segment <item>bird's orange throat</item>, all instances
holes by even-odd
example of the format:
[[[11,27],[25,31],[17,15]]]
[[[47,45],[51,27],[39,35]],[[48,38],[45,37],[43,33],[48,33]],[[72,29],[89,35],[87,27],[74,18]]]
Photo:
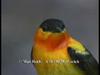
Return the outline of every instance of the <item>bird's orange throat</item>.
[[[69,38],[68,34],[67,36],[65,32],[61,33],[55,33],[47,32],[43,32],[40,30],[38,30],[36,34],[35,40],[35,44],[39,47],[45,50],[52,51],[61,49],[66,47],[68,42],[67,41]]]

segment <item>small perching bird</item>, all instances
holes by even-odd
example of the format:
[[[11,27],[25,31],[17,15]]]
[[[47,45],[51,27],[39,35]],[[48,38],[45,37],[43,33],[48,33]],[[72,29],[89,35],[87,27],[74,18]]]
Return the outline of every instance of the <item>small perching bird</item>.
[[[34,63],[34,65],[37,71],[38,75],[98,75],[98,64],[97,62],[91,54],[84,45],[83,45],[78,41],[73,38],[66,30],[64,23],[60,20],[56,19],[48,19],[44,21],[37,30],[34,38],[34,44],[32,48],[32,60],[36,61],[40,61],[42,63]]]

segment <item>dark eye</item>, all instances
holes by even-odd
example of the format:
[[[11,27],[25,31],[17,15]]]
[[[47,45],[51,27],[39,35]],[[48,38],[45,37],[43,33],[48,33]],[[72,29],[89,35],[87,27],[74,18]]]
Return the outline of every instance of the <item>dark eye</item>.
[[[46,24],[45,23],[42,27],[43,30],[46,31],[48,30],[48,25]]]

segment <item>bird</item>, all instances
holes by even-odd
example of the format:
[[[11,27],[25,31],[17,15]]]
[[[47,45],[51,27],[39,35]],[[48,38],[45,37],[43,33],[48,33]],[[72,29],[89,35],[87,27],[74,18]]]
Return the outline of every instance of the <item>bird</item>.
[[[38,75],[98,75],[98,63],[89,50],[79,41],[71,36],[68,32],[67,28],[65,26],[64,22],[61,20],[53,18],[48,19],[44,20],[41,24],[37,29],[35,33],[33,41],[34,41],[34,43],[32,47],[31,58],[32,62],[33,61],[37,61],[37,63],[35,62],[33,64],[36,70]]]

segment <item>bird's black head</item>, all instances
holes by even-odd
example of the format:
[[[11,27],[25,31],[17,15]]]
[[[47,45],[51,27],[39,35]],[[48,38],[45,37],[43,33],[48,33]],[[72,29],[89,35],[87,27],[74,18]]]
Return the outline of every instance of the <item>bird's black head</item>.
[[[56,33],[62,32],[63,31],[65,27],[63,22],[61,20],[55,19],[48,19],[44,21],[40,26],[41,29],[42,27],[43,31],[44,31]]]

